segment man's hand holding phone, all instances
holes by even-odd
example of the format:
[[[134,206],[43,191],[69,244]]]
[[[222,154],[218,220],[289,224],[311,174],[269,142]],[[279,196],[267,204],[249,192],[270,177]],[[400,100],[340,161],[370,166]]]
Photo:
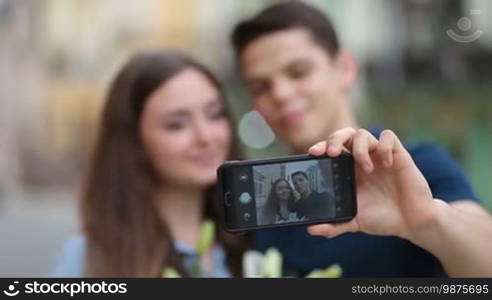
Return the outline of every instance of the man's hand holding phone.
[[[391,130],[383,130],[378,141],[369,131],[362,129],[344,128],[334,133],[325,141],[320,142],[309,148],[309,154],[314,156],[325,155],[336,157],[344,150],[350,152],[354,157],[356,173],[357,199],[358,212],[355,218],[348,222],[342,223],[313,225],[308,228],[309,232],[314,235],[321,235],[327,237],[334,237],[343,233],[361,231],[367,233],[381,235],[393,235],[413,241],[418,235],[425,234],[427,229],[431,230],[438,216],[437,205],[447,205],[439,200],[434,200],[427,182],[398,138]]]

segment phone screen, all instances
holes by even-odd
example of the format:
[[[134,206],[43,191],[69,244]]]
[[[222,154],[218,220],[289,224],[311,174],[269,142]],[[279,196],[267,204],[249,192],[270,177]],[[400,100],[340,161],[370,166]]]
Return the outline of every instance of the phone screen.
[[[315,219],[334,218],[336,214],[335,188],[334,187],[331,160],[327,159],[323,160],[311,160],[295,162],[253,166],[254,193],[254,197],[256,204],[256,212],[258,225],[267,225],[283,223],[304,221]]]
[[[325,157],[317,159],[310,157],[303,156],[303,159],[270,162],[264,161],[257,163],[253,162],[231,167],[225,181],[226,191],[229,201],[229,223],[236,228],[259,228],[285,224],[308,223],[346,219],[354,216],[355,201],[353,189],[353,167],[351,159],[345,156],[334,158]]]

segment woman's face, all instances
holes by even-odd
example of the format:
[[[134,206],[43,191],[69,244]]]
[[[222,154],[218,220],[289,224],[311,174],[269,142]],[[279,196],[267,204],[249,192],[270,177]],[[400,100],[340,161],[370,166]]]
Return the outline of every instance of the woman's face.
[[[275,190],[277,197],[277,199],[282,200],[288,200],[291,195],[292,192],[290,187],[288,183],[284,181],[281,181],[276,184]]]
[[[188,68],[178,73],[160,86],[150,95],[143,109],[140,126],[140,132],[145,150],[162,181],[169,185],[191,188],[195,187],[204,188],[216,182],[216,168],[226,160],[231,144],[231,128],[229,119],[224,115],[224,105],[219,92],[206,76],[196,69]]]

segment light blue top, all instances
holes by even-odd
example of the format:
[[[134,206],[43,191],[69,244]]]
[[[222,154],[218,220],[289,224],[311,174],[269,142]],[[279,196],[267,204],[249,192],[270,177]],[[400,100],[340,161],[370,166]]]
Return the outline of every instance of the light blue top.
[[[86,239],[82,236],[78,235],[68,239],[63,248],[55,270],[51,275],[53,277],[83,277],[83,270],[86,248]],[[212,255],[213,271],[210,273],[203,273],[201,277],[219,277],[217,278],[231,277],[231,275],[226,264],[226,259],[224,250],[221,246],[216,244],[212,249]],[[199,259],[199,258],[194,249],[184,242],[179,241],[175,241],[175,246],[178,252],[183,255],[183,263],[185,268],[191,273],[192,268]]]

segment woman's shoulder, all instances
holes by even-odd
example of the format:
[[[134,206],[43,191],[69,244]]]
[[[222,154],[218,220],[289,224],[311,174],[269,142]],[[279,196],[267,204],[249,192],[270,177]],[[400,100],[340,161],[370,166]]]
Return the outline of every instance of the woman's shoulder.
[[[71,236],[65,241],[65,242],[62,248],[62,253],[65,254],[77,255],[77,256],[81,255],[85,253],[86,243],[86,239],[83,235],[79,234]]]
[[[82,235],[74,235],[67,239],[58,255],[56,267],[54,271],[51,275],[54,277],[81,277],[83,274],[83,267],[85,258],[86,248],[86,238]]]
[[[86,241],[86,237],[81,234],[77,234],[70,236],[65,242],[64,247],[68,248],[72,248],[85,247]]]

